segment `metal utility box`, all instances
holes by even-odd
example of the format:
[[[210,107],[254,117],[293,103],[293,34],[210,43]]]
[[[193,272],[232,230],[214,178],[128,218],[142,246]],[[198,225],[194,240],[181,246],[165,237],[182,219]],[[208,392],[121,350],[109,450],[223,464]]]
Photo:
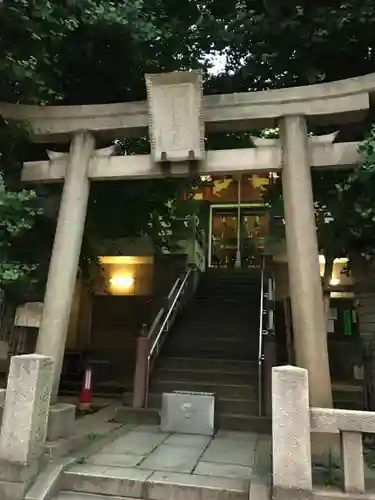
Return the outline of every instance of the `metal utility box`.
[[[162,406],[160,414],[161,418],[161,422],[160,427],[162,431],[167,432],[207,435],[212,436],[214,432],[215,398],[215,394],[211,393],[180,391],[175,391],[172,393],[163,393],[162,398]]]

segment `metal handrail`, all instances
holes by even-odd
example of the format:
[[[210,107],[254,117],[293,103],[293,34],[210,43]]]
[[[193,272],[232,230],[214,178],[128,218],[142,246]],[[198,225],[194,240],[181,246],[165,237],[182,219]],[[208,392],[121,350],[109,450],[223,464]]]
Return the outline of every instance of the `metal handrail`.
[[[164,316],[166,311],[166,307],[162,307],[159,311],[154,320],[149,330],[148,335],[147,335],[149,340],[151,340],[161,321]],[[175,281],[168,295],[167,300],[168,304],[168,308],[172,301],[174,296],[176,295],[176,291],[178,288],[178,286],[181,281],[179,277],[178,277]]]
[[[151,359],[157,347],[165,329],[172,316],[177,310],[177,304],[180,298],[183,294],[187,285],[189,278],[193,271],[190,267],[184,277],[175,294],[174,291],[177,284],[177,280],[172,288],[170,293],[167,297],[172,297],[174,293],[174,297],[172,301],[168,306],[168,310],[166,315],[158,330],[155,340],[153,341],[148,354],[147,361],[145,391],[144,397],[145,407],[147,407],[148,403],[149,381],[150,373],[150,369]],[[149,333],[148,337],[150,342],[154,331],[157,331],[157,326],[158,322],[155,320]],[[161,318],[162,315],[161,310],[156,318]],[[181,281],[179,278],[179,282]]]
[[[165,313],[165,308],[161,308],[155,318],[149,330],[148,335],[147,335],[149,339],[151,339],[154,332],[157,329],[158,325],[160,322]]]
[[[263,256],[262,260],[261,271],[260,296],[260,310],[259,333],[258,356],[258,413],[261,417],[263,408],[262,377],[264,356],[263,355],[263,339],[264,331],[263,327],[264,305],[264,281],[265,263],[265,259]]]
[[[180,277],[178,277],[174,283],[174,284],[171,289],[168,295],[168,301],[170,301],[172,300],[175,293],[178,288],[178,286],[181,281]]]
[[[192,271],[193,270],[189,268],[172,302],[169,307],[168,311],[159,329],[159,331],[150,349],[149,354],[149,359],[152,357],[153,353],[166,326],[173,313],[178,300],[184,290],[185,286]]]

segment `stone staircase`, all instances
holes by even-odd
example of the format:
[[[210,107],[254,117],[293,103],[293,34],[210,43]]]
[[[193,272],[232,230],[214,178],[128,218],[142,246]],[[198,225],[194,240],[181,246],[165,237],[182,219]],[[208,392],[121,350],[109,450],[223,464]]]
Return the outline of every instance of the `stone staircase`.
[[[216,413],[218,428],[262,432],[269,430],[270,421],[258,418],[258,388],[257,363],[259,326],[260,270],[209,269],[202,277],[197,292],[189,305],[177,320],[164,345],[151,376],[148,409],[154,409],[156,414],[161,407],[162,392],[183,391],[214,392],[217,398]],[[132,393],[124,395],[124,413],[126,407],[131,405]]]

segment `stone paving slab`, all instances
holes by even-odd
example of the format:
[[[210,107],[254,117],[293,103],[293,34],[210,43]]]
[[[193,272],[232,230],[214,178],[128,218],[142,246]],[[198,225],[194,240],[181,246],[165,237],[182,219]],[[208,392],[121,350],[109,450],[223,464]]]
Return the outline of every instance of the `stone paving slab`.
[[[179,500],[201,500],[206,497],[202,493],[202,489],[207,490],[207,499],[208,498],[215,498],[215,500],[248,500],[250,483],[248,480],[211,477],[192,474],[166,473],[161,472],[155,472],[148,478],[148,500],[164,500],[168,499]]]
[[[185,473],[191,473],[197,464],[202,454],[202,448],[187,447],[164,444],[161,444],[142,462],[139,468],[155,471],[169,471]]]
[[[232,439],[223,438],[221,439],[214,439],[210,444],[202,456],[202,461],[207,462],[219,463],[235,465],[249,466],[253,466],[255,455],[255,448],[256,444],[252,445],[247,441],[232,440]]]
[[[198,435],[173,434],[172,434],[162,443],[165,444],[179,446],[184,446],[184,447],[200,449],[203,451],[209,444],[211,442],[212,438],[208,436]]]
[[[118,454],[147,455],[151,452],[170,435],[166,433],[146,432],[135,429],[107,446],[102,451],[103,453]]]
[[[90,494],[74,492],[61,492],[55,497],[53,497],[53,500],[125,500],[124,497],[112,496],[108,497],[107,495],[99,495],[91,496]],[[131,499],[125,499],[128,500],[133,500]]]
[[[141,463],[145,459],[145,455],[118,454],[111,453],[97,453],[88,458],[87,461],[88,464],[99,465],[115,466],[124,467],[134,467]]]
[[[200,461],[194,471],[194,474],[224,478],[251,479],[253,471],[251,467],[244,466],[240,465],[236,465],[217,463],[212,463],[208,462]]]
[[[227,439],[245,442],[249,443],[249,442],[255,446],[256,443],[259,435],[255,433],[237,431],[223,430],[219,430],[215,436],[215,440],[222,439]]]
[[[80,492],[138,498],[142,498],[144,491],[144,484],[152,472],[134,468],[114,467],[86,464],[80,464],[72,467],[67,471],[65,471],[62,482],[62,489]]]
[[[140,424],[139,426],[138,424],[134,430],[138,432],[142,432],[164,434],[164,432],[160,430],[160,429],[159,425],[147,424]]]

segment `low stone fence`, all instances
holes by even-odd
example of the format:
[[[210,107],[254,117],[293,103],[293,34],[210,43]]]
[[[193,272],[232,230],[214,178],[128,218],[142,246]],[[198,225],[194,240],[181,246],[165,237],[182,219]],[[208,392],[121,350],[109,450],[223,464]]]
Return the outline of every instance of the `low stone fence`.
[[[316,408],[309,408],[309,397],[308,374],[307,370],[291,366],[273,367],[272,378],[272,411],[273,421],[272,425],[273,443],[273,498],[279,500],[322,498],[342,498],[349,499],[366,498],[364,462],[362,438],[362,433],[375,433],[375,413],[371,412],[334,409]],[[334,434],[339,435],[341,443],[341,458],[344,477],[343,491],[321,492],[317,493],[313,488],[312,479],[311,432]],[[374,493],[367,498],[375,499]]]

